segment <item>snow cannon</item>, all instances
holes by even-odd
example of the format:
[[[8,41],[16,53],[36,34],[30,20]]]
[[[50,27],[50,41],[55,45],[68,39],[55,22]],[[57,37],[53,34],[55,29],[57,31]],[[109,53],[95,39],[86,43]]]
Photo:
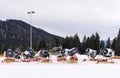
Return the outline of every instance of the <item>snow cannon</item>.
[[[53,47],[50,51],[54,52],[61,51],[62,50],[62,46],[58,46],[60,47]]]
[[[35,52],[32,48],[28,47],[25,51],[23,55],[24,58],[26,59],[30,58],[34,58],[35,54]]]
[[[18,48],[16,48],[14,52],[14,58],[19,59],[21,58],[21,50]]]
[[[52,54],[59,54],[62,50],[62,46],[58,46],[60,47],[54,47],[48,51]]]
[[[88,57],[89,58],[95,58],[97,55],[97,51],[89,48],[86,49],[86,54]]]
[[[77,48],[75,47],[71,49],[64,49],[61,51],[61,55],[57,56],[59,57],[72,56],[79,52]]]
[[[78,49],[75,47],[71,49],[64,49],[62,50],[60,55],[58,56],[57,57],[57,61],[60,62],[64,62],[68,61],[70,63],[75,63],[79,60],[78,59],[75,55],[77,53],[79,53]],[[67,60],[67,57],[71,58]]]
[[[62,56],[72,56],[79,52],[77,48],[75,47],[71,49],[65,49],[61,51]]]
[[[14,55],[14,51],[12,49],[8,49],[8,50],[4,52],[4,56],[7,57],[13,57]]]
[[[45,58],[49,57],[49,52],[46,50],[39,50],[39,52],[38,53],[40,57],[44,57]]]
[[[68,51],[68,55],[71,56],[72,56],[79,52],[77,48],[75,48],[77,47],[73,48]]]
[[[101,54],[106,57],[109,57],[114,56],[115,53],[112,49],[108,48],[103,48],[105,49],[101,50]]]

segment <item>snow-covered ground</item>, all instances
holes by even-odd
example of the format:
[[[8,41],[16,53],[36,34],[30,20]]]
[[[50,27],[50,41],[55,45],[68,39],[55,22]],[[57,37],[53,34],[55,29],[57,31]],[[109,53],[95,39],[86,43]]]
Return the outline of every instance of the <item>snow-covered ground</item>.
[[[106,64],[108,65],[98,64],[83,65],[81,64],[82,65],[78,64],[80,65],[74,64],[76,65],[70,64],[9,64],[7,65],[0,65],[0,78],[82,78],[80,77],[85,78],[119,78],[120,76],[119,74],[120,70],[120,65],[116,65]]]
[[[58,63],[48,63],[50,64],[42,63],[23,63],[19,62],[21,63],[0,63],[0,78],[119,78],[120,76],[119,74],[120,70],[120,65],[119,63],[111,64],[98,64],[87,62],[81,62],[76,64],[72,64],[64,63],[66,64],[62,63],[64,64]],[[86,56],[82,55],[83,56],[79,56],[79,60],[84,59],[82,58],[87,58]],[[55,56],[53,56],[52,59],[55,59]]]

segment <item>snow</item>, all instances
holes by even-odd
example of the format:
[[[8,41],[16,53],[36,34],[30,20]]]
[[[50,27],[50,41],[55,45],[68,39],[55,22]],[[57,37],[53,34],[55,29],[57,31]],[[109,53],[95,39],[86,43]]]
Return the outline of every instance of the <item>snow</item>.
[[[120,66],[118,65],[112,65],[108,64],[108,65],[99,64],[95,65],[96,64],[90,65],[80,65],[64,64],[9,64],[7,65],[0,65],[0,73],[1,73],[0,77],[3,78],[82,78],[80,77],[87,78],[118,78],[119,76],[119,74],[118,74],[120,71]]]
[[[89,62],[82,63],[82,62],[75,64],[70,64],[66,63],[64,64],[58,63],[53,59],[57,59],[56,58],[55,56],[52,56],[52,60],[54,60],[54,63],[50,63],[46,64],[47,63],[23,63],[19,62],[15,63],[0,63],[0,78],[119,78],[120,66],[120,64],[119,63],[113,64],[97,64]],[[78,59],[81,60],[84,58],[86,58],[88,57],[84,55],[78,56],[80,55],[76,55],[80,58]],[[0,60],[4,59],[5,58],[0,58]]]

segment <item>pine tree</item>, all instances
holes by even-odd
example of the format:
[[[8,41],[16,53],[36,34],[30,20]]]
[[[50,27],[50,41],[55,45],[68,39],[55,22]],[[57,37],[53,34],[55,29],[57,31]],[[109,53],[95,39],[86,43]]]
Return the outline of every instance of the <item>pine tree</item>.
[[[87,38],[86,43],[86,48],[91,48],[98,51],[97,52],[101,51],[100,50],[100,37],[98,33],[96,31],[95,36],[93,33],[92,36]]]
[[[111,48],[111,46],[110,37],[109,37],[106,44],[106,48]]]
[[[114,51],[115,50],[116,42],[116,38],[114,38],[112,42],[111,47]]]
[[[47,45],[48,47],[48,49],[50,49],[54,47],[58,47],[65,44],[63,43],[64,41],[64,39],[61,39],[57,37],[54,37],[54,38],[49,41],[51,42]]]
[[[63,42],[62,46],[64,47],[62,48],[69,48],[69,41],[70,41],[68,36],[67,35]]]
[[[0,50],[1,48],[0,54],[2,54],[5,49],[7,50],[5,45],[3,44],[1,44]]]
[[[69,37],[68,35],[64,40],[63,45],[62,43],[63,48],[67,48],[70,49],[74,47],[77,47],[80,51],[81,49],[81,45],[80,40],[78,34],[75,34],[74,37],[72,36]]]
[[[96,48],[95,41],[96,43],[95,39],[96,41],[96,37],[93,33],[92,36],[90,38],[90,45],[89,43],[90,47],[88,48],[96,49],[95,46]]]
[[[41,40],[40,41],[38,47],[38,49],[46,49],[46,43],[44,39],[43,39]]]
[[[81,49],[81,45],[80,40],[78,34],[75,34],[74,37],[73,43],[73,47],[77,47],[80,52]]]
[[[69,44],[68,42],[69,46],[69,49],[74,47],[74,38],[75,37],[71,36],[69,38]]]
[[[119,56],[120,56],[120,28],[117,36],[115,46],[116,44],[115,49],[115,54]]]
[[[55,44],[56,48],[57,47],[61,46],[61,40],[57,37],[54,38]]]
[[[86,35],[85,35],[82,42],[81,47],[81,54],[85,54],[86,46]]]
[[[98,53],[100,50],[100,37],[98,33],[96,31],[95,36],[96,36],[95,43],[95,51],[96,49]]]
[[[86,42],[86,48],[90,48],[91,44],[90,46],[90,37],[87,37]]]
[[[103,49],[105,48],[105,43],[102,39],[100,43],[100,48]]]

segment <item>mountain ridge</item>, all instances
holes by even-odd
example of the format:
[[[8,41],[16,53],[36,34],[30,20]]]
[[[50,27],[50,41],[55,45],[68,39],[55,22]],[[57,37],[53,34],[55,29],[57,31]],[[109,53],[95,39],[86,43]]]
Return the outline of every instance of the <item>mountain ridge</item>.
[[[29,46],[30,36],[30,26],[32,26],[32,30],[33,42],[33,46],[37,46],[38,44],[41,40],[45,40],[47,44],[48,44],[50,40],[56,37],[61,38],[62,38],[62,37],[48,33],[48,32],[40,28],[37,28],[21,20],[11,19],[4,21],[0,20],[0,50],[2,53],[4,49],[5,50],[9,48],[11,48],[22,47],[23,45],[27,47]]]

